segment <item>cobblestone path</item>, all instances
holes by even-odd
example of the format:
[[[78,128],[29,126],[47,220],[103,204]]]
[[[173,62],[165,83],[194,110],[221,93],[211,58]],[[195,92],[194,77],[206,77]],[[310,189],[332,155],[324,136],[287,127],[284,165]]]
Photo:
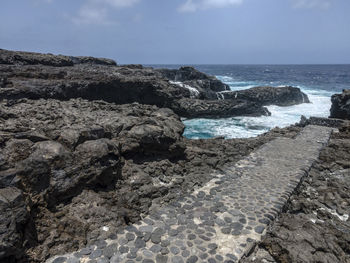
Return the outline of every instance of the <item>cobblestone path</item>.
[[[213,174],[213,179],[201,188],[186,196],[181,196],[175,201],[165,207],[158,209],[151,209],[150,214],[137,224],[129,226],[117,233],[114,239],[102,240],[91,246],[74,253],[50,258],[47,263],[70,263],[87,262],[96,263],[138,262],[147,263],[158,262],[187,263],[202,262],[237,262],[263,235],[268,224],[276,217],[302,177],[306,175],[312,164],[316,160],[321,149],[327,143],[332,129],[318,126],[307,126],[295,139],[283,138],[278,138],[266,144],[232,167],[226,169],[221,173]]]

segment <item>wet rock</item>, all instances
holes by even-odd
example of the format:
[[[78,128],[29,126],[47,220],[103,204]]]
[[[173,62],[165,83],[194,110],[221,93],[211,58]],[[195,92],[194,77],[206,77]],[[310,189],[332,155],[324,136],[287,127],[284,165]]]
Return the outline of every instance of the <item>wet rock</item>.
[[[295,105],[303,103],[310,103],[309,99],[305,93],[301,92],[299,88],[288,86],[283,87],[256,87],[244,90],[228,92],[223,92],[219,94],[225,99],[242,99],[257,103],[258,104],[266,106],[270,105],[287,106]]]
[[[188,99],[181,99],[175,102],[174,102],[171,108],[178,114],[183,117],[190,118],[222,118],[232,116],[267,116],[271,115],[267,108],[263,107],[257,103],[246,100],[230,100],[232,99],[224,100],[210,100]]]

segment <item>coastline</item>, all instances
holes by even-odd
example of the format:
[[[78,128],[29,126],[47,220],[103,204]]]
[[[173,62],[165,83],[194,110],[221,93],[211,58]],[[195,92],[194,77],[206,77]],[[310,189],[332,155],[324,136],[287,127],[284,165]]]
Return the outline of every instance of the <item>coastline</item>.
[[[228,107],[231,115],[265,114],[265,104],[248,100],[226,100],[225,105],[220,100],[213,100],[216,91],[228,88],[213,78],[190,68],[184,68],[174,71],[165,71],[170,77],[166,78],[158,72],[135,65],[119,67],[111,60],[83,57],[77,58],[29,53],[6,53],[2,58],[0,83],[1,153],[0,157],[1,208],[4,214],[2,225],[6,231],[0,236],[4,253],[0,255],[5,262],[42,262],[53,256],[75,251],[91,246],[107,248],[103,241],[116,238],[120,230],[138,223],[140,219],[147,216],[151,207],[161,208],[182,196],[206,185],[213,177],[213,172],[223,172],[278,138],[292,141],[304,131],[303,124],[282,128],[277,128],[257,137],[245,139],[228,139],[190,140],[183,137],[184,126],[176,112],[195,116],[203,114],[207,116],[225,116]],[[345,127],[338,136],[333,134],[330,146],[323,151],[320,158],[326,167],[314,165],[313,170],[326,170],[339,160],[346,163],[349,156],[348,145],[337,141],[337,136],[346,141],[348,131]],[[201,98],[192,98],[189,90],[171,82],[172,75],[197,87]],[[343,147],[344,159],[331,152],[332,145]],[[295,98],[290,97],[294,104],[305,100],[299,89]],[[268,87],[266,97],[274,92],[274,88]],[[340,157],[335,160],[325,160],[333,156]],[[121,253],[118,246],[113,253]],[[123,244],[121,250],[129,252]],[[323,120],[327,124],[333,125],[331,121]],[[253,93],[253,98],[262,93]],[[345,165],[341,164],[336,171]],[[96,257],[107,258],[101,255]]]

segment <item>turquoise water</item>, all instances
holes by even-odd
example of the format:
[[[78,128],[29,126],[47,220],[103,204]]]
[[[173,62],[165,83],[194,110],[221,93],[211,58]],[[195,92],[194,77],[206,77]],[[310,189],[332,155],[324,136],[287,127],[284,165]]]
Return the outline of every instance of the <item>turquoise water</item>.
[[[344,88],[350,88],[350,65],[193,65],[199,70],[211,75],[215,75],[219,79],[230,86],[231,90],[240,90],[262,85],[277,86],[284,86],[288,85],[298,87],[307,94],[311,102],[307,104],[302,104],[288,107],[268,106],[271,116],[253,117],[241,117],[218,119],[199,119],[183,120],[186,127],[184,136],[194,139],[222,136],[226,138],[238,138],[253,137],[268,131],[275,127],[285,127],[300,121],[301,114],[307,117],[313,116],[320,117],[328,117],[331,104],[330,98],[332,94],[341,92]],[[181,65],[163,65],[160,67],[177,68]]]

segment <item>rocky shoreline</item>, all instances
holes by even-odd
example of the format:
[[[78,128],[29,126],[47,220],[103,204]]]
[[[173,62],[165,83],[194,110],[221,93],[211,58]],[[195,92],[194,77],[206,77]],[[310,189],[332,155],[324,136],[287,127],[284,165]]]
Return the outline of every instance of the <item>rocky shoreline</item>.
[[[308,98],[297,87],[272,88],[273,87],[254,88],[247,91],[231,94],[227,86],[214,78],[187,66],[176,70],[146,68],[139,65],[118,66],[113,60],[0,50],[0,262],[42,262],[51,256],[77,250],[114,235],[120,227],[137,222],[148,213],[151,206],[161,206],[203,185],[212,179],[211,171],[219,171],[234,164],[263,145],[278,137],[294,138],[302,130],[302,126],[320,120],[306,120],[303,124],[282,129],[277,128],[256,138],[225,140],[221,138],[207,140],[188,140],[182,136],[184,127],[179,117],[195,118],[195,117],[261,116],[270,114],[264,106],[271,104],[288,105],[308,102]],[[340,129],[340,134],[333,136],[334,146],[329,146],[338,149],[339,146],[345,154],[341,157],[328,150],[324,153],[323,158],[337,157],[335,160],[327,161],[329,166],[321,166],[324,171],[343,159],[342,170],[350,157],[346,141],[348,131],[346,127]],[[349,207],[343,203],[350,204],[345,192],[345,202],[335,203],[345,211]],[[340,100],[341,109],[348,107],[345,99]],[[323,121],[335,127],[333,122]],[[341,136],[340,142],[334,136]]]

